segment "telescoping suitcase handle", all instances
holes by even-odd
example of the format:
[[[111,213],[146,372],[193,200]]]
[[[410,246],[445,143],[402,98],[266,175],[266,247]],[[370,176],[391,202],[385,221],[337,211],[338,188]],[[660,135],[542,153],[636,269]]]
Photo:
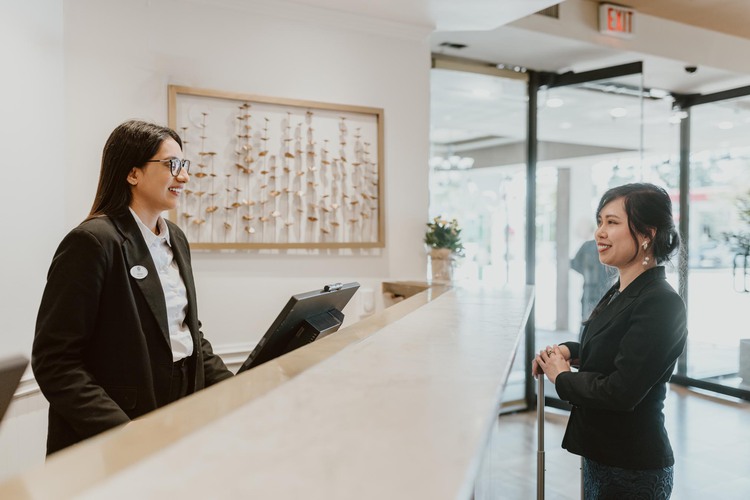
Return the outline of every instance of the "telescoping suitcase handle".
[[[538,434],[537,465],[537,500],[544,500],[545,494],[545,462],[544,439],[544,423],[545,419],[544,412],[545,403],[544,390],[544,374],[537,375],[538,382],[537,395],[537,416]],[[583,457],[581,457],[580,474],[580,489],[581,499],[584,500]]]
[[[537,500],[544,500],[545,494],[545,463],[544,440],[544,404],[545,400],[544,395],[544,375],[540,374],[536,376],[538,381],[537,396],[537,421],[538,431],[537,468]]]

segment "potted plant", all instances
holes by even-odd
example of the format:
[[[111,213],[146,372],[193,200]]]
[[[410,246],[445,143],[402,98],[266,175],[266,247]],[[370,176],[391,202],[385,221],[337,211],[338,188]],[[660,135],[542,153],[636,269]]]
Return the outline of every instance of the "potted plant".
[[[437,216],[432,221],[426,224],[428,228],[425,234],[424,241],[429,250],[432,279],[438,281],[451,281],[452,277],[454,260],[456,256],[462,256],[464,250],[460,236],[461,230],[455,218],[450,221],[441,218],[441,216]]]

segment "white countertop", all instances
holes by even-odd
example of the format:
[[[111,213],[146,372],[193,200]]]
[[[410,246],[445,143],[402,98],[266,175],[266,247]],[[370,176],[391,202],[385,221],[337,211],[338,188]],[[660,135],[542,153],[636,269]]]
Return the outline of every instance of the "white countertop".
[[[497,416],[503,389],[534,298],[532,288],[516,290],[452,290],[374,331],[264,393],[238,405],[234,410],[182,435],[131,464],[99,475],[97,480],[70,491],[80,498],[177,498],[368,499],[468,499],[491,425]],[[255,369],[217,386],[217,396],[236,385],[251,383]],[[190,412],[201,412],[195,406],[178,403],[169,408],[173,419],[190,418]],[[201,406],[212,405],[212,388],[201,392]],[[42,469],[32,474],[40,481],[46,470]],[[356,323],[347,329],[350,336],[358,331]],[[106,438],[91,444],[106,447]]]

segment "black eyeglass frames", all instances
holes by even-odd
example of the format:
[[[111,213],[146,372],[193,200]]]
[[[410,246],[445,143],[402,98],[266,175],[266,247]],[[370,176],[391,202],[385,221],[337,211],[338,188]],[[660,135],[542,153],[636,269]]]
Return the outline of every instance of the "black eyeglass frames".
[[[168,164],[170,168],[171,176],[177,177],[183,168],[188,175],[190,171],[190,160],[186,159],[170,158],[169,159],[157,160],[147,160],[146,163],[151,162],[156,162]]]

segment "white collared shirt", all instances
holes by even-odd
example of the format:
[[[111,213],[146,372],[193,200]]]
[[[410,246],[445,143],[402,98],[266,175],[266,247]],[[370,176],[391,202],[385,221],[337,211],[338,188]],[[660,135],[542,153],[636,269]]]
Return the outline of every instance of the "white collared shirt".
[[[130,211],[138,225],[156,267],[163,290],[166,304],[169,332],[173,361],[173,363],[191,355],[194,347],[189,329],[185,322],[187,307],[187,292],[172,250],[168,227],[163,218],[159,217],[157,223],[159,234],[155,234],[145,225],[131,207]]]

